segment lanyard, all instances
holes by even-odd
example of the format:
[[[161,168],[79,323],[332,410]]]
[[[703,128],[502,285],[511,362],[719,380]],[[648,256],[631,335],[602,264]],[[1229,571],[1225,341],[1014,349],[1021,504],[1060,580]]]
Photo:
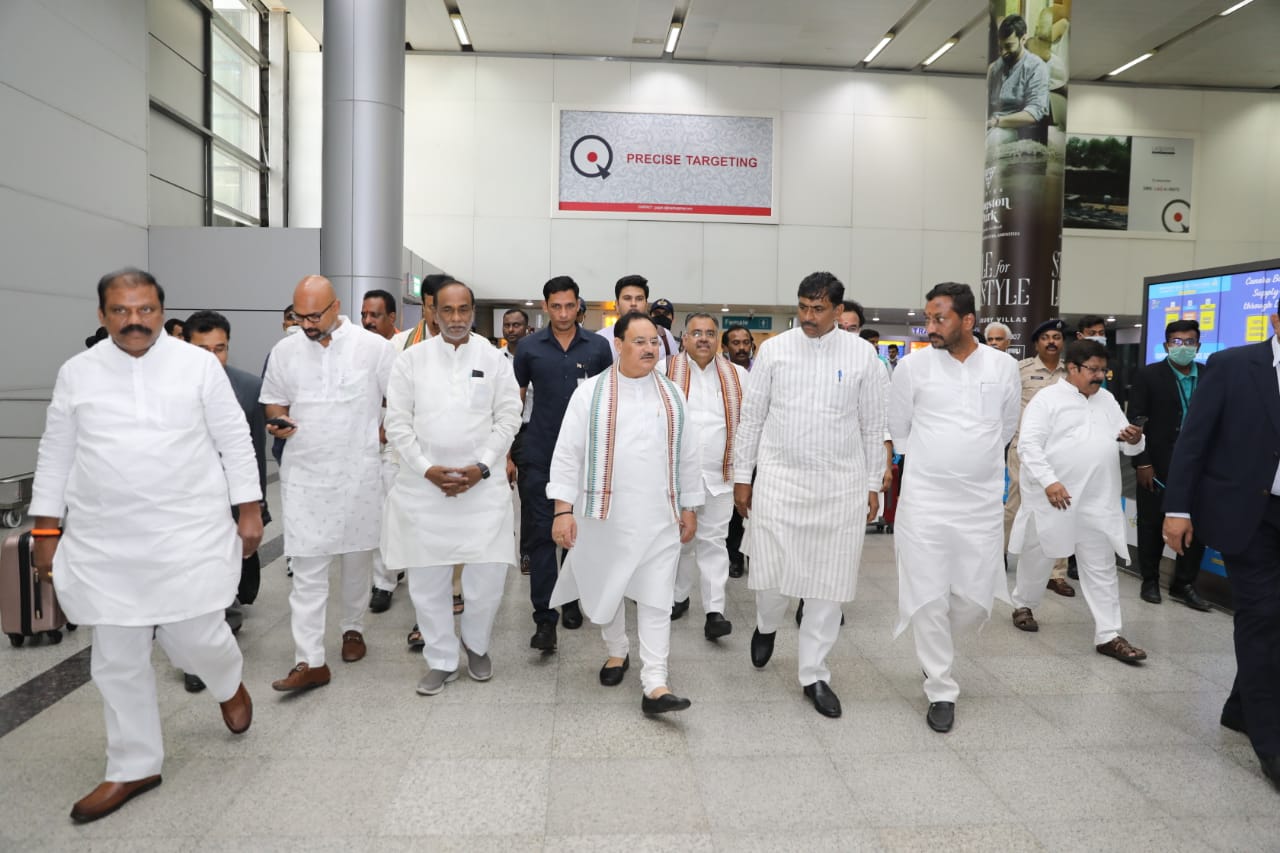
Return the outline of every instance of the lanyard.
[[[1181,416],[1180,425],[1184,423],[1188,411],[1190,399],[1194,392],[1197,378],[1194,374],[1185,377],[1178,375],[1176,379],[1181,408]]]

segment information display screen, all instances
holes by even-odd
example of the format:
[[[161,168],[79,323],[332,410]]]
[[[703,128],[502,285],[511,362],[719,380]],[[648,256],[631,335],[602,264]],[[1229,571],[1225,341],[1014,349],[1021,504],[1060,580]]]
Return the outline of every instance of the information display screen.
[[[1145,364],[1164,359],[1164,328],[1175,320],[1197,320],[1200,325],[1201,346],[1198,358],[1202,362],[1214,353],[1223,349],[1267,340],[1271,333],[1268,316],[1276,312],[1277,296],[1280,292],[1280,259],[1255,264],[1147,278],[1145,282],[1146,294],[1146,314],[1143,331]]]

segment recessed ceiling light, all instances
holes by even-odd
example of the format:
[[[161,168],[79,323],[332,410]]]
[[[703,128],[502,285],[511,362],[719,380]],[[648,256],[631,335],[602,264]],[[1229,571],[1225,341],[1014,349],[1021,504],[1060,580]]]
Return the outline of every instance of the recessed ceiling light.
[[[727,306],[724,306],[720,309],[722,313],[727,313],[730,311],[730,307],[726,305]]]
[[[879,42],[866,56],[863,61],[864,64],[868,64],[874,60],[888,45],[895,37],[895,33],[889,32]]]
[[[1135,323],[1134,326],[1136,328],[1141,328],[1143,324],[1141,323]]]
[[[907,316],[914,316],[915,312],[912,310],[908,310],[907,312]]]
[[[1106,318],[1106,322],[1108,322],[1112,323],[1116,322],[1116,318],[1113,316],[1109,316]]]
[[[946,42],[941,46],[922,63],[923,66],[928,67],[940,58],[958,43],[958,39],[953,37]]]
[[[1150,58],[1154,55],[1154,51],[1150,51],[1108,73],[1106,77],[1114,77],[1124,72]]]
[[[1239,2],[1220,13],[1219,16],[1227,16],[1250,4],[1254,0],[1242,0]]]
[[[532,300],[526,300],[525,303],[526,306],[531,306],[534,304]]]
[[[879,322],[880,320],[879,316],[875,316],[871,318],[872,322]]]
[[[462,17],[461,13],[454,12],[449,15],[450,21],[460,44],[463,47],[471,46],[471,42],[468,31]]]
[[[664,52],[669,55],[673,55],[682,31],[683,23],[679,21],[673,21],[670,26],[669,33],[665,43]]]

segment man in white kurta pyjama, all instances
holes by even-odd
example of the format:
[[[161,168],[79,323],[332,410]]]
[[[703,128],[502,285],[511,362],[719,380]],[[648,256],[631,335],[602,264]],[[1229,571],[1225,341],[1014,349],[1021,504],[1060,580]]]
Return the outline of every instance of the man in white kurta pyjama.
[[[47,572],[51,559],[56,592],[70,622],[94,627],[90,673],[104,703],[107,738],[106,782],[76,805],[71,816],[81,822],[105,816],[132,797],[159,784],[164,750],[151,654],[154,636],[175,666],[200,677],[223,708],[224,721],[237,732],[248,728],[252,707],[241,681],[243,659],[223,615],[236,593],[244,550],[254,551],[261,536],[260,492],[256,461],[246,420],[222,367],[212,354],[163,333],[163,293],[148,274],[128,269],[104,278],[99,293],[108,338],[66,362],[59,371],[40,444],[30,512],[37,519],[33,566]],[[233,704],[240,704],[238,724],[227,713]],[[240,525],[232,520],[231,505],[240,508]],[[62,536],[53,534],[65,518]]]
[[[1076,340],[1066,345],[1066,377],[1043,390],[1027,406],[1020,427],[1022,500],[1010,538],[1010,552],[1020,554],[1013,593],[1014,625],[1025,631],[1039,630],[1032,611],[1040,604],[1054,559],[1076,554],[1081,588],[1095,622],[1094,644],[1099,653],[1132,663],[1145,659],[1145,652],[1132,646],[1120,635],[1121,615],[1115,554],[1128,557],[1126,526],[1120,499],[1119,450],[1130,457],[1140,454],[1146,446],[1140,427],[1132,427],[1110,392],[1101,387],[1107,363],[1106,348],[1094,341]]]
[[[925,313],[931,348],[919,350],[902,360],[893,375],[889,407],[889,427],[895,448],[910,460],[903,477],[895,527],[895,547],[899,576],[899,614],[894,637],[911,624],[919,661],[925,674],[924,691],[930,703],[927,722],[937,732],[950,731],[960,687],[953,676],[954,633],[988,619],[994,599],[1009,600],[1002,564],[1004,448],[1018,425],[1020,387],[1016,362],[1000,351],[976,343],[973,338],[974,300],[968,285],[949,283],[931,289]]]
[[[488,680],[492,671],[488,655],[492,628],[499,607],[507,572],[516,560],[511,489],[505,476],[505,457],[520,423],[521,403],[510,361],[484,338],[469,332],[474,306],[467,286],[449,283],[437,293],[437,310],[442,334],[402,353],[394,365],[387,393],[386,434],[402,460],[384,511],[382,551],[391,570],[407,569],[409,590],[425,645],[423,655],[429,670],[417,688],[422,695],[434,695],[457,676],[461,651],[466,650],[468,674],[478,681]],[[462,582],[467,605],[461,617],[461,645],[453,629],[452,584],[454,564],[464,564]]]
[[[749,519],[750,587],[756,591],[757,623],[751,650],[753,664],[762,668],[771,657],[775,636],[791,596],[806,600],[800,629],[798,679],[819,713],[836,718],[841,712],[825,661],[839,634],[842,603],[854,599],[868,512],[875,517],[886,458],[883,447],[888,375],[870,343],[835,326],[843,298],[843,285],[829,273],[813,273],[799,288],[800,326],[765,341],[756,357],[735,443],[735,503],[740,514]]]
[[[386,386],[396,353],[391,343],[339,314],[341,306],[326,278],[311,276],[301,282],[294,294],[295,313],[306,334],[287,337],[272,348],[260,395],[269,419],[283,415],[293,426],[283,431],[270,426],[273,435],[288,439],[279,474],[284,508],[284,551],[294,559],[290,606],[296,665],[286,678],[273,682],[274,689],[286,691],[319,686],[329,681],[324,642],[330,566],[340,563],[342,658],[351,663],[364,657],[363,622],[371,582],[372,551],[380,542],[383,495],[378,428]]]

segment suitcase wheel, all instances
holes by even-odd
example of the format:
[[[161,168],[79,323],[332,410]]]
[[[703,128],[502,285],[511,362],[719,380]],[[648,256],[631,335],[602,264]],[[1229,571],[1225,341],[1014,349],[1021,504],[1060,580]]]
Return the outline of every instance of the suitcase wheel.
[[[20,647],[24,644],[25,638],[22,634],[14,634],[12,633],[7,635],[13,647]]]
[[[75,631],[78,627],[76,624],[67,622],[66,629],[69,631]]]
[[[63,637],[61,630],[52,630],[45,633],[50,644],[61,644]]]
[[[19,526],[23,521],[24,515],[22,511],[15,509],[7,510],[3,515],[2,522],[4,527],[15,528]]]

